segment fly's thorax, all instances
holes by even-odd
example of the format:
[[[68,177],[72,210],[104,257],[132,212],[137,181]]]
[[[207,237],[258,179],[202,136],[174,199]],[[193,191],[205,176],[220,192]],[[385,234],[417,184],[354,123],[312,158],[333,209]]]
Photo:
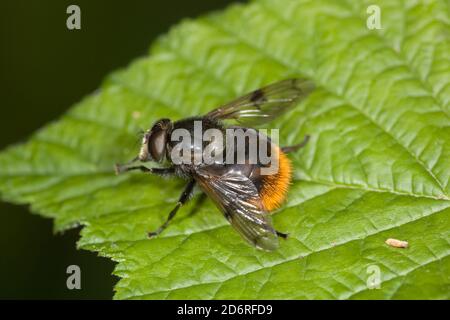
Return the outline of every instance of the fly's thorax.
[[[174,123],[170,133],[170,138],[167,144],[167,158],[175,165],[191,165],[195,166],[202,165],[223,164],[227,165],[238,164],[264,164],[263,175],[265,170],[271,170],[265,174],[273,174],[277,169],[277,162],[276,151],[279,149],[274,141],[278,141],[278,131],[275,136],[272,129],[270,137],[266,134],[267,130],[241,127],[232,127],[224,128],[221,123],[207,118],[189,118]]]
[[[167,156],[174,165],[197,165],[204,164],[208,159],[204,156],[211,150],[217,154],[217,150],[224,149],[224,145],[220,139],[223,135],[223,127],[221,123],[215,120],[203,117],[193,117],[175,122],[170,133],[170,138],[167,144]]]

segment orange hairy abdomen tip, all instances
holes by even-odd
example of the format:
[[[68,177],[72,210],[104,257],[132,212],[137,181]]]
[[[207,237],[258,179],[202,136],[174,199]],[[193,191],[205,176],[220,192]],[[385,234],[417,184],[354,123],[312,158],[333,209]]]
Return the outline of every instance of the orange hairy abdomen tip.
[[[279,164],[278,171],[274,174],[263,176],[262,181],[260,192],[260,197],[265,209],[268,211],[271,211],[280,207],[286,198],[290,183],[291,183],[292,171],[292,166],[290,161],[286,155],[282,151],[278,149],[278,158]]]

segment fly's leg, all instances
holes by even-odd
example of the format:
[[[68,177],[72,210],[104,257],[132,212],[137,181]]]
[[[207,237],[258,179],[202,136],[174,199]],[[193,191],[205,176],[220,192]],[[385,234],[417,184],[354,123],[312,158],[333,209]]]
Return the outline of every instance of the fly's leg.
[[[193,207],[187,215],[187,218],[192,216],[196,214],[196,213],[202,206],[204,202],[207,198],[206,194],[202,192],[198,196]]]
[[[276,233],[278,237],[285,239],[287,239],[288,235],[287,233],[283,233],[275,230]]]
[[[139,161],[139,156],[137,156],[130,161],[124,164],[115,164],[115,168],[116,174],[118,174],[122,172],[127,171],[125,169],[135,163]]]
[[[130,161],[124,164],[115,164],[115,171],[116,175],[117,175],[124,172],[135,170],[140,170],[144,172],[150,172],[155,169],[150,169],[142,165],[138,165],[132,166],[137,162],[147,162],[150,160],[141,160],[140,161],[139,156],[137,156]]]
[[[309,134],[308,136],[307,134],[304,139],[301,143],[295,145],[283,147],[281,149],[283,152],[288,153],[294,152],[305,146],[308,142],[310,138]]]
[[[193,191],[195,184],[195,180],[191,180],[186,186],[177,203],[175,207],[169,214],[166,220],[156,231],[147,233],[149,238],[150,238],[154,237],[158,235],[165,229],[176,214],[178,210],[182,205],[186,203],[193,193]]]
[[[310,136],[308,135],[306,135],[302,142],[298,144],[290,146],[282,147],[281,150],[286,153],[289,153],[294,152],[304,147],[308,142],[310,138]],[[288,234],[280,232],[276,230],[275,231],[278,237],[285,239],[287,239],[288,235]]]
[[[130,166],[127,164],[123,165],[117,165],[115,166],[115,170],[116,174],[119,174],[125,172],[139,170],[146,173],[150,173],[164,176],[165,175],[171,175],[175,173],[175,169],[173,167],[165,168],[148,168],[142,165],[136,166]]]

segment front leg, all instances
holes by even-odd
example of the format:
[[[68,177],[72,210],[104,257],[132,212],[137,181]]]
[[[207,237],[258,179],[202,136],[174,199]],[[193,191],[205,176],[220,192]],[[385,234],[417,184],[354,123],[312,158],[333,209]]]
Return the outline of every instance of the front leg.
[[[186,203],[188,199],[192,196],[195,184],[195,180],[191,180],[186,186],[183,192],[180,197],[178,202],[175,207],[169,214],[166,220],[157,230],[153,232],[149,232],[148,235],[149,238],[154,237],[158,235],[168,226],[169,222],[173,219],[177,212],[180,207]]]
[[[115,171],[117,175],[121,173],[130,171],[139,170],[146,173],[150,173],[163,176],[168,175],[172,175],[175,173],[175,169],[173,167],[165,168],[148,168],[142,165],[136,166],[128,166],[128,164],[124,165],[115,164]]]

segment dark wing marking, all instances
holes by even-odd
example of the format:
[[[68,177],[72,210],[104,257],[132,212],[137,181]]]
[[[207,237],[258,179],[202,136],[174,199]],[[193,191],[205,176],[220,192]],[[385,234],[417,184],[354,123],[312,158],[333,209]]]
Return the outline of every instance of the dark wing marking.
[[[306,98],[315,88],[314,84],[310,80],[302,79],[288,79],[267,86],[249,93],[208,113],[206,116],[209,117],[222,120],[227,119],[235,119],[238,123],[250,126],[265,123],[270,121],[287,111],[298,102],[302,99]]]
[[[227,219],[242,237],[257,248],[270,251],[275,250],[278,246],[278,238],[275,230],[272,225],[271,217],[261,208],[261,201],[256,188],[252,181],[245,176],[241,174],[233,172],[219,173],[214,166],[208,166],[198,169],[194,177],[197,181],[203,190],[215,203],[223,213]]]

